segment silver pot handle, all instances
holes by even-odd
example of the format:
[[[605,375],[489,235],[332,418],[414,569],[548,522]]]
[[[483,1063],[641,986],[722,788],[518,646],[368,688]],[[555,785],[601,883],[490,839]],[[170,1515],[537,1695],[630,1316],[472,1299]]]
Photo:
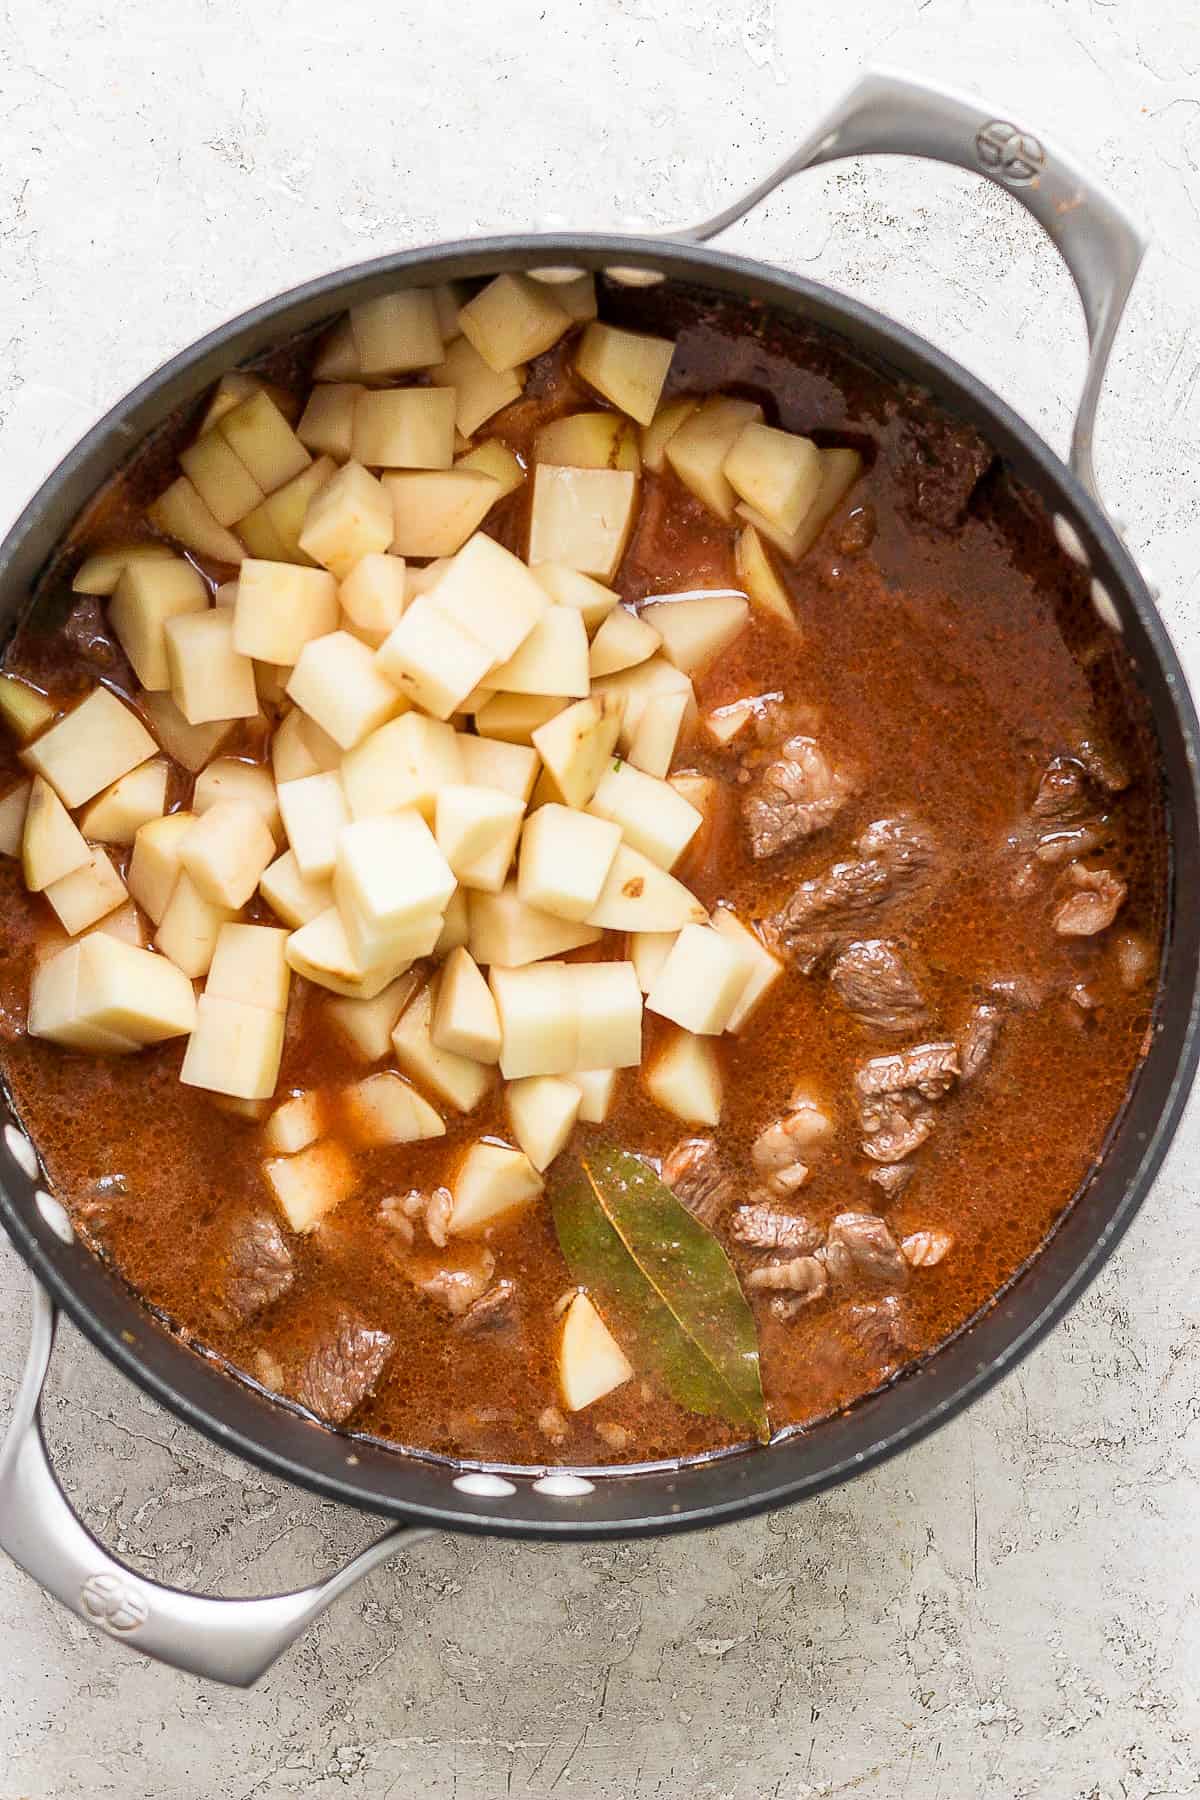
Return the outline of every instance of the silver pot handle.
[[[328,1606],[370,1570],[402,1549],[433,1534],[427,1529],[396,1528],[383,1535],[330,1578],[311,1587],[283,1595],[251,1599],[226,1599],[194,1595],[147,1580],[118,1561],[87,1531],[70,1506],[50,1463],[40,1424],[40,1400],[54,1344],[56,1311],[46,1292],[35,1281],[31,1347],[9,1430],[0,1454],[0,1545],[33,1579],[83,1621],[151,1657],[189,1673],[238,1687],[250,1687]]]
[[[871,154],[905,155],[943,162],[984,176],[1019,200],[1049,235],[1073,279],[1084,310],[1090,348],[1088,368],[1075,419],[1070,460],[1077,477],[1100,504],[1091,455],[1095,417],[1114,337],[1146,247],[1144,236],[1116,200],[1065,154],[969,97],[884,69],[867,71],[788,159],[732,205],[692,229],[666,235],[701,243],[725,230],[798,172],[840,159]]]

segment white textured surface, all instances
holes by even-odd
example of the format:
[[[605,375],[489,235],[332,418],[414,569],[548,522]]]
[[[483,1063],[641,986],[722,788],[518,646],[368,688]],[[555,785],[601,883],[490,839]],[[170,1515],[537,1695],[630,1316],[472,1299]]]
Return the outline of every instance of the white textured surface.
[[[1185,1800],[1199,1789],[1200,1312],[1194,1194],[1200,1147],[1194,1118],[1136,1226],[1086,1301],[1014,1378],[920,1450],[812,1506],[705,1537],[611,1548],[512,1547],[434,1539],[366,1581],[249,1697],[208,1689],[96,1640],[0,1560],[0,1800],[390,1797],[777,1800]],[[872,55],[972,87],[1081,152],[1147,223],[1156,243],[1120,344],[1097,452],[1102,481],[1164,585],[1164,612],[1195,671],[1199,555],[1200,16],[1191,0],[871,0],[819,9],[800,0],[408,0],[404,6],[306,0],[6,0],[0,11],[0,515],[8,516],[97,414],[149,368],[230,313],[286,284],[391,247],[559,216],[596,225],[626,213],[664,224],[705,214],[789,149],[813,114]],[[879,164],[807,179],[736,233],[738,246],[860,293],[950,347],[1063,447],[1084,358],[1067,278],[1005,199],[949,173]],[[367,1538],[366,1523],[261,1478],[174,1424],[67,1334],[46,1415],[69,1489],[106,1539],[148,1572],[203,1589],[245,1593],[313,1577]],[[23,1349],[23,1272],[0,1249],[0,1408],[10,1398]]]

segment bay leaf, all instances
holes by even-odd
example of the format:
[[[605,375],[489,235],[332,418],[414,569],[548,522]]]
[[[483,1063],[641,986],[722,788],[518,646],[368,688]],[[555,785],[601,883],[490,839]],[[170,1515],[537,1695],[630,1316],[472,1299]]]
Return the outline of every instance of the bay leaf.
[[[762,1442],[769,1436],[754,1318],[730,1262],[717,1238],[681,1204],[669,1187],[640,1158],[602,1141],[591,1144],[554,1188],[550,1199],[559,1243],[572,1274],[617,1313],[631,1361],[658,1377],[674,1401],[690,1410],[751,1428]]]

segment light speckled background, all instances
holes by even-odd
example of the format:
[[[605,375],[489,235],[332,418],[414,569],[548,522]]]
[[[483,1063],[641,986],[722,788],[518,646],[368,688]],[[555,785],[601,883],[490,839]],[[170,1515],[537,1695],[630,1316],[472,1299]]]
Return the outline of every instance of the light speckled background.
[[[560,1550],[434,1539],[365,1583],[248,1697],[205,1688],[97,1640],[0,1563],[0,1800],[252,1800],[299,1795],[488,1800],[493,1796],[777,1800],[1184,1800],[1199,1789],[1200,1311],[1193,1189],[1200,1144],[1193,1118],[1133,1232],[1076,1314],[1000,1390],[917,1452],[812,1506],[701,1538]],[[1195,670],[1200,414],[1200,16],[1190,0],[862,0],[853,8],[780,0],[408,0],[408,5],[224,0],[4,0],[0,7],[0,515],[8,516],[88,424],[146,370],[233,311],[305,277],[392,247],[559,216],[585,225],[632,213],[663,225],[703,215],[789,149],[813,113],[871,56],[970,85],[1084,153],[1146,222],[1156,242],[1123,334],[1100,431],[1100,476],[1163,585],[1166,618]],[[738,246],[863,295],[952,349],[1063,447],[1084,358],[1068,279],[1008,201],[962,177],[896,163],[807,178],[736,233]],[[67,1334],[46,1412],[66,1482],[90,1521],[146,1572],[204,1589],[243,1594],[324,1572],[367,1537],[367,1522],[261,1479],[174,1424]],[[11,1395],[25,1340],[23,1270],[0,1248],[0,1409]]]

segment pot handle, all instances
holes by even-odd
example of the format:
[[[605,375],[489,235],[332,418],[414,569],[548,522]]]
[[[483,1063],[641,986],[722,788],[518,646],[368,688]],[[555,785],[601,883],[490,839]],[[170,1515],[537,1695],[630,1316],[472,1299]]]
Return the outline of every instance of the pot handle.
[[[867,71],[789,158],[734,203],[695,227],[668,236],[699,243],[722,233],[798,172],[843,158],[874,154],[903,155],[943,162],[983,175],[1021,202],[1048,234],[1070,273],[1083,306],[1090,346],[1088,369],[1075,418],[1070,458],[1076,476],[1100,505],[1091,455],[1095,417],[1115,334],[1146,247],[1146,239],[1116,200],[1065,154],[970,97],[885,69]]]
[[[88,1532],[74,1512],[52,1469],[41,1428],[40,1402],[54,1344],[57,1311],[43,1288],[35,1281],[31,1345],[10,1428],[0,1453],[0,1545],[33,1579],[83,1621],[151,1657],[183,1671],[237,1687],[250,1687],[329,1605],[369,1571],[399,1551],[433,1534],[426,1529],[396,1528],[384,1534],[331,1577],[308,1588],[275,1597],[228,1599],[194,1595],[150,1581],[118,1561]]]

